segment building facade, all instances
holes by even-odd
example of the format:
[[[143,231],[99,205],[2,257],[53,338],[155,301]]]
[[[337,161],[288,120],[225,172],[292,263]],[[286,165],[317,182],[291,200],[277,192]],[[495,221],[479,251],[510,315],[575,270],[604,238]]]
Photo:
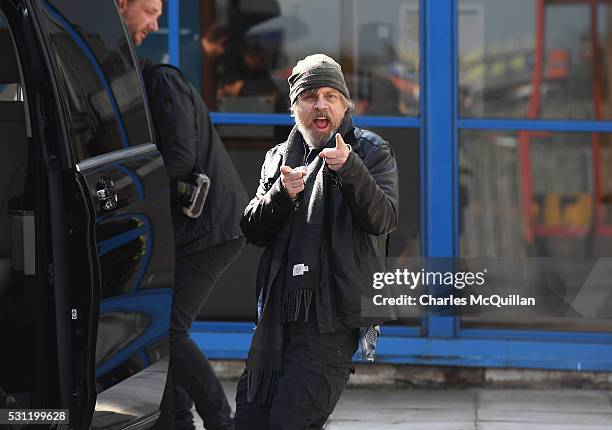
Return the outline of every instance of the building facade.
[[[398,161],[401,193],[400,223],[390,242],[390,256],[399,264],[423,257],[462,257],[464,267],[490,269],[489,289],[501,296],[516,295],[535,297],[537,305],[531,309],[470,307],[445,313],[415,306],[395,324],[384,327],[378,355],[382,362],[444,365],[612,371],[612,86],[612,2],[584,0],[394,0],[169,0],[159,31],[138,48],[138,55],[178,65],[200,89],[249,193],[254,195],[265,151],[286,137],[294,121],[288,114],[288,77],[295,62],[311,53],[327,53],[342,64],[355,106],[355,124],[378,133],[391,143]],[[194,328],[194,335],[211,358],[245,358],[254,317],[254,277],[261,250],[249,246],[214,292]]]

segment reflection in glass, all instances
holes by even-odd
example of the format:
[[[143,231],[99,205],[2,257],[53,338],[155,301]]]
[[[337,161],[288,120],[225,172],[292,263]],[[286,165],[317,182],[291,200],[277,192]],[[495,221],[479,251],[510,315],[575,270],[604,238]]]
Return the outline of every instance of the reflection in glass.
[[[109,312],[101,315],[98,322],[99,326],[98,328],[99,334],[97,339],[95,364],[98,366],[118,353],[118,352],[143,334],[151,322],[151,316],[143,312]]]
[[[565,314],[554,317],[552,311],[529,323],[532,329],[535,323],[544,328],[558,325],[564,329],[612,330],[611,312],[604,312],[605,318],[582,318],[571,306],[584,285],[576,280],[576,274],[585,272],[584,280],[588,278],[590,268],[606,257],[612,257],[612,171],[609,167],[612,155],[612,135],[606,134],[532,132],[485,132],[463,131],[460,135],[459,199],[460,215],[460,255],[468,257],[492,257],[504,262],[498,270],[509,282],[499,282],[505,294],[516,292],[539,294],[543,288],[548,294],[544,301],[555,301],[568,306]],[[528,323],[527,319],[518,313],[495,318],[496,324],[508,323],[518,325]],[[608,291],[608,282],[598,284],[598,293]],[[481,323],[487,319],[477,318]]]
[[[122,24],[114,15],[100,16],[97,8],[92,8],[85,2],[70,2],[66,0],[55,0],[51,3],[44,3],[43,21],[65,97],[68,110],[74,155],[77,161],[127,147],[151,142],[152,138],[147,120],[144,102],[129,43]],[[113,8],[105,8],[103,13],[114,14]]]
[[[363,0],[332,2],[320,0],[259,0],[251,2],[230,2],[219,0],[186,0],[181,2],[181,67],[192,82],[200,83],[205,101],[212,110],[227,112],[286,113],[288,108],[288,88],[287,79],[297,61],[308,55],[320,52],[331,56],[341,63],[359,115],[418,115],[419,79],[419,12],[417,0],[385,0],[385,8],[374,2]]]
[[[459,108],[461,116],[472,117],[551,118],[566,119],[599,119],[612,117],[612,109],[610,87],[612,46],[610,36],[612,29],[612,10],[606,2],[575,0],[562,1],[546,0],[459,0]]]

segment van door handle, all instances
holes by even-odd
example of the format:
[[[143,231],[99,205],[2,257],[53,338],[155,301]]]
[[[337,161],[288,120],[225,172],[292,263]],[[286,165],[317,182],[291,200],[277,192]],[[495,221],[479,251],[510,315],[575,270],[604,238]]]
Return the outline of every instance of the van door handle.
[[[99,200],[103,209],[108,210],[112,210],[116,208],[118,199],[117,196],[117,192],[113,181],[109,177],[103,176],[97,181],[96,188],[97,189],[96,194],[97,199]]]
[[[105,188],[96,192],[97,198],[100,200],[105,200],[114,197],[116,197],[117,194],[115,190],[110,188]]]

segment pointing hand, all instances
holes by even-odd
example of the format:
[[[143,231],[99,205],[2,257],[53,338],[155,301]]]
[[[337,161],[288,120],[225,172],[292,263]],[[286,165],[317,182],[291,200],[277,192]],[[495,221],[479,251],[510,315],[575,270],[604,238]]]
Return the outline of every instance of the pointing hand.
[[[306,167],[302,166],[298,167],[294,169],[285,165],[280,167],[281,175],[281,183],[288,195],[291,199],[295,199],[300,192],[304,190],[304,178],[306,175]]]
[[[335,148],[326,148],[321,151],[319,155],[320,157],[324,158],[327,165],[329,169],[337,172],[345,163],[350,153],[350,148],[344,141],[342,137],[338,132],[335,136],[336,142]]]

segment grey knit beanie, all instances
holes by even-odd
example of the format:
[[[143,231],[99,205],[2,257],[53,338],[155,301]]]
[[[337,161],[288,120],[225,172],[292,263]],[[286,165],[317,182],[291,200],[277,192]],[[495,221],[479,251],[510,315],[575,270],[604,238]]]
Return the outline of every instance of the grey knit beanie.
[[[338,63],[331,58],[323,54],[313,54],[299,61],[293,69],[292,73],[288,80],[290,88],[289,96],[291,105],[293,105],[301,93],[307,90],[324,87],[330,87],[336,89],[348,99],[350,99],[350,94],[345,82],[341,67]]]

